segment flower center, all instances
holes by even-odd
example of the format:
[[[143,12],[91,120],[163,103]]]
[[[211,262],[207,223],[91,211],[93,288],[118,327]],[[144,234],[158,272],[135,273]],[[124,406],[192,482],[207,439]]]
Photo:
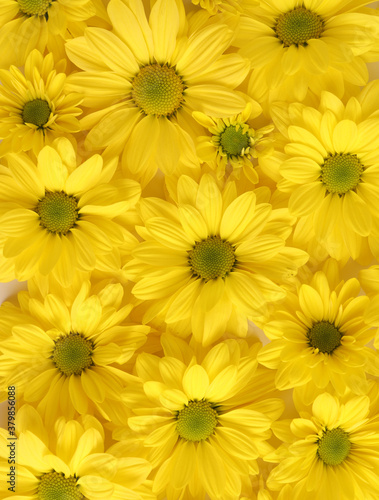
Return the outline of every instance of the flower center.
[[[199,277],[205,280],[215,279],[219,277],[223,278],[231,272],[236,262],[236,259],[233,246],[227,241],[222,240],[219,236],[211,236],[200,242],[196,242],[194,247],[189,253],[189,264],[194,274]]]
[[[301,45],[306,46],[309,39],[320,38],[324,27],[324,23],[321,17],[317,14],[303,7],[298,7],[290,11],[280,15],[277,19],[275,24],[274,29],[279,40],[287,47],[291,45]]]
[[[39,201],[35,210],[40,217],[40,224],[48,231],[53,233],[66,234],[75,224],[79,217],[76,198],[63,192],[47,192],[44,198]]]
[[[61,337],[56,340],[52,356],[52,359],[58,369],[66,376],[75,375],[79,375],[87,368],[93,364],[91,355],[92,355],[94,348],[93,341],[86,339],[81,333],[71,333]]]
[[[327,465],[335,466],[341,464],[345,460],[349,453],[351,446],[349,439],[349,435],[342,428],[337,428],[324,431],[323,435],[318,444],[318,448],[317,453],[320,459]]]
[[[328,192],[341,195],[355,188],[359,184],[362,172],[363,172],[363,166],[358,157],[354,154],[347,154],[337,153],[326,158],[321,168],[321,180],[324,184]]]
[[[319,349],[320,352],[329,354],[333,352],[341,343],[341,339],[342,335],[338,329],[334,325],[330,323],[325,321],[320,321],[322,322],[315,323],[309,331],[307,335],[309,340],[310,345],[315,348]]]
[[[178,412],[177,419],[177,424],[176,428],[179,436],[189,441],[201,441],[207,439],[213,432],[217,424],[217,412],[214,408],[211,403],[204,400],[198,401],[189,401],[188,406],[185,406],[182,410]]]
[[[84,495],[80,492],[76,483],[76,478],[72,476],[66,478],[62,473],[54,472],[43,474],[40,480],[37,493],[39,500],[80,500],[84,498]]]
[[[239,156],[244,152],[242,151],[250,146],[250,136],[244,128],[239,125],[231,125],[226,127],[220,135],[220,145],[224,153],[230,156]]]
[[[22,118],[25,123],[30,123],[35,125],[40,128],[47,123],[51,112],[49,105],[46,100],[40,99],[36,99],[25,103],[22,113]]]
[[[134,101],[146,115],[169,116],[175,113],[181,106],[184,101],[184,97],[183,93],[186,88],[180,76],[176,73],[174,69],[166,65],[152,64],[142,68],[138,74],[133,80],[132,85],[133,86],[132,95]]]

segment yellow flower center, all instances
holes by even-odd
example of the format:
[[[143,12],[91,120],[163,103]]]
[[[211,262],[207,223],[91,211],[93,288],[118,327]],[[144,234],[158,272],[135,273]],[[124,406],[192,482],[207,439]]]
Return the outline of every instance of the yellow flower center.
[[[142,68],[132,82],[133,89],[132,94],[133,99],[136,103],[146,115],[167,116],[173,115],[181,106],[184,101],[184,94],[185,86],[180,76],[176,73],[174,69],[166,65],[152,64]]]
[[[35,125],[39,128],[43,128],[43,126],[48,122],[49,118],[51,112],[49,104],[45,100],[41,99],[36,99],[25,103],[22,113],[22,118],[25,123],[30,123]]]
[[[34,15],[41,16],[45,15],[53,0],[17,0],[20,8],[21,12],[30,16]]]
[[[321,167],[321,180],[326,187],[327,191],[331,193],[336,193],[340,195],[344,194],[353,189],[359,184],[363,170],[363,166],[356,154],[348,154],[336,153],[326,158],[323,165]]]
[[[196,242],[193,248],[189,253],[189,264],[194,275],[207,281],[211,279],[215,279],[219,277],[223,278],[229,274],[233,269],[236,263],[236,259],[233,246],[227,241],[222,240],[219,236],[211,236],[200,242]]]
[[[61,234],[66,234],[75,224],[79,217],[76,198],[63,192],[47,192],[44,198],[38,202],[37,206],[35,209],[40,218],[40,225],[50,232]]]
[[[211,403],[204,400],[199,401],[191,401],[181,410],[177,413],[177,424],[176,428],[179,436],[188,441],[193,441],[197,442],[207,439],[213,432],[218,423],[217,412]]]
[[[79,487],[76,483],[76,478],[72,476],[66,478],[63,473],[53,472],[43,474],[39,482],[37,494],[39,500],[80,500],[84,499],[84,495],[79,491]]]
[[[281,41],[284,46],[288,47],[291,45],[301,45],[306,46],[308,40],[318,38],[320,38],[324,28],[324,23],[321,17],[317,14],[303,7],[296,7],[296,8],[279,16],[276,21],[274,28],[277,38]]]
[[[94,349],[94,345],[92,341],[87,339],[80,333],[71,333],[61,337],[56,340],[52,356],[52,359],[57,368],[66,376],[75,375],[80,375],[84,370],[92,365],[92,354]]]
[[[226,127],[220,135],[219,142],[222,149],[224,153],[228,156],[239,156],[244,152],[242,151],[250,146],[250,137],[248,133],[248,128],[246,129],[238,125],[231,125]]]
[[[322,322],[315,323],[312,327],[308,332],[308,337],[310,345],[315,348],[319,349],[320,352],[329,354],[333,352],[341,343],[341,339],[342,335],[338,329],[332,324],[326,321],[320,321]]]
[[[324,431],[323,435],[319,441],[317,453],[319,458],[327,465],[333,466],[340,465],[345,460],[349,453],[351,446],[348,433],[346,433],[342,428],[336,428],[334,429]]]

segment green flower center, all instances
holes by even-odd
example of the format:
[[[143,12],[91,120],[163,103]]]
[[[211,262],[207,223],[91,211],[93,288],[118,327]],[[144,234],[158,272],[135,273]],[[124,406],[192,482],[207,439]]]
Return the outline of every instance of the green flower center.
[[[39,201],[35,210],[40,217],[40,224],[48,231],[53,233],[66,234],[75,224],[79,217],[76,198],[63,192],[47,192],[44,198]]]
[[[61,337],[56,340],[52,356],[52,359],[57,368],[66,376],[75,375],[80,375],[84,370],[92,365],[92,354],[94,349],[94,345],[92,341],[87,339],[80,333],[71,333]]]
[[[200,242],[196,242],[194,247],[189,253],[189,264],[192,270],[193,274],[207,281],[211,279],[215,279],[219,277],[223,278],[231,272],[236,263],[236,259],[233,246],[227,241],[222,240],[219,236],[211,236]]]
[[[176,73],[174,69],[166,65],[152,64],[142,68],[136,77],[132,80],[132,96],[134,101],[146,115],[169,116],[174,114],[181,106],[184,101],[184,94],[185,86],[180,76]]]
[[[76,478],[72,476],[66,478],[62,473],[54,472],[42,474],[38,488],[37,494],[39,500],[80,500],[84,499],[84,495],[80,492],[76,483]]]
[[[362,172],[363,172],[363,166],[358,157],[354,154],[347,154],[337,153],[326,158],[321,168],[321,180],[326,187],[327,191],[331,193],[336,193],[340,195],[344,194],[353,189],[359,184]]]
[[[333,352],[341,343],[341,339],[342,335],[338,329],[334,325],[330,323],[325,321],[320,321],[322,322],[315,323],[312,327],[308,332],[308,337],[310,345],[315,348],[319,349],[320,352],[329,354]]]
[[[51,112],[49,105],[46,100],[40,99],[36,99],[25,103],[22,113],[22,118],[25,123],[30,123],[35,125],[40,128],[47,123]]]
[[[223,152],[229,156],[239,156],[244,153],[242,151],[250,146],[250,137],[248,133],[244,128],[239,125],[231,125],[226,127],[220,135],[219,142]]]
[[[213,432],[218,423],[217,416],[218,414],[211,403],[204,400],[199,401],[189,401],[188,406],[185,406],[177,415],[177,424],[176,428],[180,437],[189,441],[201,441],[207,439]]]
[[[326,465],[335,466],[341,464],[345,460],[349,453],[351,446],[349,439],[349,435],[342,428],[336,428],[334,429],[324,431],[323,435],[319,441],[317,453],[319,457]]]
[[[301,45],[306,46],[308,40],[318,38],[320,38],[324,28],[324,23],[321,17],[317,14],[303,7],[298,7],[290,11],[280,15],[277,19],[274,27],[277,37],[282,43],[284,46],[288,47],[291,45]]]

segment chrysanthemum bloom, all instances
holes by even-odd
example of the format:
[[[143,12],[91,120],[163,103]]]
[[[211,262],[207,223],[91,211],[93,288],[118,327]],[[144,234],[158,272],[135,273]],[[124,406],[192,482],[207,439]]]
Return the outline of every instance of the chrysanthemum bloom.
[[[366,384],[365,371],[370,370],[374,352],[365,346],[373,337],[375,332],[364,322],[364,312],[370,300],[367,296],[359,296],[360,288],[359,280],[353,278],[339,284],[335,289],[330,287],[327,275],[320,270],[314,276],[310,285],[304,284],[300,287],[298,295],[288,293],[288,299],[273,310],[272,318],[263,328],[266,335],[271,339],[270,343],[264,346],[258,356],[259,362],[266,366],[277,370],[275,379],[278,389],[283,390],[294,387],[306,386],[308,394],[314,388],[325,389],[330,382],[338,394],[344,394],[346,388],[350,388],[353,392],[362,391]]]
[[[16,385],[19,396],[23,393],[25,401],[36,403],[51,421],[60,414],[73,419],[75,410],[82,414],[95,409],[108,419],[117,414],[117,403],[128,376],[119,367],[131,358],[136,350],[144,344],[150,327],[132,324],[127,318],[132,308],[123,298],[123,289],[121,284],[106,285],[95,295],[91,293],[90,282],[86,281],[77,296],[73,297],[69,306],[56,294],[48,294],[45,300],[38,300],[26,292],[18,293],[20,308],[6,302],[1,307],[2,315],[1,328],[7,330],[1,332],[0,353],[0,373],[3,386]]]
[[[242,17],[234,44],[241,48],[240,53],[250,58],[254,69],[252,79],[258,74],[261,82],[269,88],[280,88],[297,100],[302,100],[306,95],[308,88],[319,95],[321,90],[337,88],[342,96],[345,81],[357,85],[364,85],[369,78],[365,60],[370,57],[370,51],[376,49],[379,26],[379,19],[373,14],[357,12],[361,6],[370,3],[370,0],[360,0],[348,2],[341,0],[330,1],[324,0],[263,0],[253,14]]]
[[[46,47],[51,51],[58,45],[61,49],[68,31],[72,34],[82,31],[83,22],[96,14],[95,6],[91,0],[0,0],[0,7],[0,45],[2,52],[0,67],[8,69],[11,64],[22,66],[30,52],[35,48],[43,53]]]
[[[149,301],[143,322],[147,322],[159,314],[171,325],[182,322],[178,329],[191,327],[195,339],[208,346],[227,330],[242,336],[247,334],[247,315],[263,316],[265,303],[285,297],[285,290],[275,283],[285,284],[308,259],[308,254],[298,249],[286,247],[284,242],[290,233],[294,219],[288,216],[287,210],[273,210],[269,203],[256,203],[256,194],[251,190],[238,197],[234,182],[222,194],[211,174],[204,174],[198,185],[192,178],[181,176],[178,183],[178,206],[156,198],[146,198],[141,203],[141,214],[146,227],[136,227],[139,234],[146,240],[138,245],[132,253],[134,259],[124,266],[126,276],[137,282],[132,291],[138,299]]]
[[[165,491],[169,499],[178,498],[185,490],[196,498],[203,498],[204,491],[212,498],[238,498],[241,491],[241,476],[258,473],[256,458],[267,453],[271,447],[266,441],[271,435],[270,428],[272,421],[278,418],[283,410],[283,402],[279,399],[272,398],[273,379],[267,380],[267,371],[257,368],[256,356],[260,343],[250,346],[244,341],[229,340],[218,344],[210,350],[201,352],[196,358],[191,348],[184,349],[183,340],[178,344],[175,337],[163,335],[166,356],[160,357],[145,353],[137,357],[136,372],[139,378],[125,390],[124,399],[134,409],[137,416],[128,419],[128,425],[138,434],[130,439],[142,442],[147,452],[147,458],[152,464],[155,471],[153,491],[159,494]],[[127,440],[119,444],[126,450],[129,445]],[[115,436],[122,435],[122,428]]]
[[[0,70],[0,140],[0,156],[8,153],[32,150],[36,156],[44,145],[50,145],[55,138],[77,132],[81,130],[80,123],[76,117],[82,112],[78,106],[81,101],[81,96],[74,93],[66,93],[64,89],[66,77],[64,71],[66,66],[64,59],[55,65],[52,52],[45,57],[37,50],[33,50],[26,60],[24,73],[12,65],[9,71]]]
[[[3,238],[3,259],[8,259],[9,265],[14,265],[16,278],[20,280],[29,279],[38,272],[45,276],[52,272],[63,286],[68,286],[72,280],[75,270],[89,271],[98,266],[109,267],[106,257],[115,247],[123,242],[125,229],[111,220],[135,205],[140,195],[140,187],[137,182],[125,179],[112,183],[104,183],[105,178],[113,167],[110,162],[103,167],[103,158],[99,155],[94,155],[76,168],[75,150],[67,138],[60,138],[54,143],[54,147],[46,146],[39,152],[37,165],[24,153],[6,155],[9,168],[2,167],[0,173],[0,232]]]
[[[327,92],[323,92],[319,109],[300,104],[280,105],[273,108],[273,120],[285,137],[287,143],[284,147],[285,154],[280,156],[281,162],[280,173],[283,178],[278,184],[278,189],[290,194],[289,209],[291,214],[301,218],[306,217],[308,224],[312,225],[317,239],[326,249],[330,255],[338,260],[350,256],[356,259],[363,253],[367,253],[364,244],[370,243],[371,251],[377,254],[378,245],[372,244],[370,239],[361,241],[374,231],[378,234],[379,218],[376,208],[379,197],[378,173],[379,169],[379,137],[376,132],[379,122],[374,113],[362,121],[361,114],[362,107],[356,98],[352,97],[345,106],[338,98]],[[266,161],[266,171],[271,161],[270,156]],[[276,164],[274,159],[273,168]]]
[[[111,0],[108,5],[108,13],[113,26],[113,32],[102,29],[87,28],[84,35],[66,43],[68,57],[83,71],[72,75],[68,78],[70,89],[84,94],[83,106],[100,109],[82,119],[82,127],[91,129],[85,142],[90,149],[109,146],[118,150],[122,149],[130,137],[125,153],[128,166],[133,173],[140,173],[153,164],[155,170],[160,167],[165,174],[172,173],[177,166],[180,155],[192,154],[193,144],[188,132],[192,111],[197,110],[219,117],[224,117],[242,111],[246,103],[245,99],[231,90],[243,81],[249,69],[249,62],[236,54],[222,55],[230,45],[235,33],[224,25],[217,24],[195,31],[187,39],[185,13],[174,0],[158,0],[153,6],[148,23],[141,0],[134,0],[127,5],[120,0]]]
[[[104,431],[100,422],[91,416],[87,416],[74,420],[65,421],[62,417],[57,420],[53,430],[47,430],[40,416],[35,409],[28,405],[24,405],[17,411],[16,424],[16,435],[14,439],[16,451],[16,461],[14,466],[16,471],[16,485],[13,493],[4,487],[0,495],[2,499],[10,500],[14,498],[29,500],[97,500],[101,499],[106,500],[153,500],[157,497],[151,493],[151,482],[146,480],[152,466],[144,459],[129,456],[124,458],[115,457],[104,449]],[[6,429],[0,429],[0,472],[2,484],[6,486],[9,479],[10,465],[8,461],[11,441]]]
[[[196,143],[197,154],[202,161],[207,163],[216,170],[217,178],[221,179],[225,174],[225,170],[228,164],[238,173],[238,169],[243,168],[245,174],[250,181],[255,184],[260,180],[251,160],[262,155],[268,154],[272,149],[272,142],[269,138],[265,137],[268,133],[273,131],[274,126],[270,125],[256,130],[249,124],[249,120],[260,115],[262,110],[258,103],[253,101],[248,103],[244,111],[237,115],[226,118],[214,118],[206,115],[200,112],[193,112],[193,118],[210,132],[211,136],[201,136],[197,138]]]
[[[347,400],[345,404],[340,404],[337,398],[325,392],[316,398],[312,407],[312,414],[302,414],[302,418],[296,418],[286,425],[282,425],[278,434],[285,443],[269,458],[280,463],[270,474],[267,482],[270,489],[281,490],[287,483],[293,483],[292,498],[301,498],[305,500],[313,500],[317,498],[329,500],[342,499],[373,500],[377,499],[377,487],[379,480],[378,460],[379,452],[379,422],[377,418],[368,419],[370,399],[366,396],[354,397]]]

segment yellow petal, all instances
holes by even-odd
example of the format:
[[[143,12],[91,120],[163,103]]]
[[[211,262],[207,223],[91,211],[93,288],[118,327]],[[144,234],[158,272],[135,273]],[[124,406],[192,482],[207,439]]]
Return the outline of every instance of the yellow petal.
[[[68,175],[67,169],[58,153],[51,146],[45,146],[38,155],[38,169],[41,175],[41,177],[46,187],[50,191],[60,191],[64,190],[66,179]]]
[[[192,400],[195,399],[201,400],[204,397],[209,386],[209,379],[207,373],[202,366],[198,365],[194,365],[187,370],[183,377],[183,388],[188,398]]]
[[[178,9],[175,2],[172,0],[158,0],[152,7],[149,19],[149,23],[152,31],[154,46],[154,56],[156,61],[162,64],[170,62],[172,54],[176,46],[176,39],[179,29],[179,16]]]

